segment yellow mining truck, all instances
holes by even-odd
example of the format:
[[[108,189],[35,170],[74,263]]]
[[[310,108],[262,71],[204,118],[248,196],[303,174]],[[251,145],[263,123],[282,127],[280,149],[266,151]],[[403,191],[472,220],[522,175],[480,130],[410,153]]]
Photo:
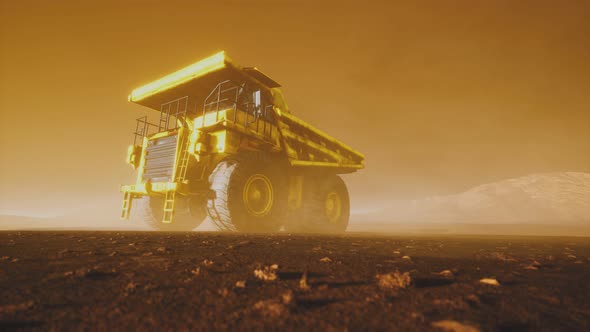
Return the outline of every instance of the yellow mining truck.
[[[349,196],[345,184],[338,174],[350,173],[364,167],[364,155],[296,117],[289,110],[277,82],[254,67],[241,67],[230,60],[223,51],[132,91],[128,101],[159,111],[159,120],[149,122],[147,116],[137,119],[134,144],[128,148],[127,162],[138,171],[135,184],[120,186],[124,195],[121,218],[128,219],[133,205],[140,218],[156,229],[165,230],[190,230],[196,227],[208,216],[220,230],[257,232],[278,231],[282,228],[295,232],[344,232],[348,224],[349,214]]]

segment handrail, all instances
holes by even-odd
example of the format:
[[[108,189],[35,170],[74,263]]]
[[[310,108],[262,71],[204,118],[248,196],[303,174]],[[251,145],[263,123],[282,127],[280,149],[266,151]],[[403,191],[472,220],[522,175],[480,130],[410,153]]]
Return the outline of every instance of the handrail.
[[[265,105],[262,99],[258,108],[254,101],[248,99],[246,93],[250,92],[254,93],[254,91],[247,88],[245,83],[240,83],[230,80],[225,80],[217,84],[208,95],[203,102],[203,122],[207,113],[216,112],[215,120],[219,121],[219,112],[224,109],[232,108],[236,110],[233,117],[233,122],[237,123],[237,111],[240,110],[247,114],[245,120],[242,125],[246,128],[250,128],[255,125],[254,131],[259,132],[261,128],[260,119],[264,119],[262,126],[262,136],[272,136],[272,126],[266,125],[269,120],[269,112],[272,112],[272,104]],[[243,103],[239,100],[243,98]]]
[[[142,116],[144,117],[137,118],[136,121],[136,128],[134,133],[134,145],[139,145],[138,142],[139,141],[140,145],[143,139],[143,138],[150,135],[150,128],[154,128],[158,127],[158,125],[147,121],[147,116]]]
[[[136,119],[136,128],[134,134],[134,145],[140,145],[144,137],[147,137],[161,132],[178,129],[177,120],[184,118],[188,110],[189,100],[189,96],[184,96],[162,104],[160,108],[160,118],[158,123],[150,123],[147,119],[147,115]],[[170,119],[172,116],[174,120],[171,125]]]

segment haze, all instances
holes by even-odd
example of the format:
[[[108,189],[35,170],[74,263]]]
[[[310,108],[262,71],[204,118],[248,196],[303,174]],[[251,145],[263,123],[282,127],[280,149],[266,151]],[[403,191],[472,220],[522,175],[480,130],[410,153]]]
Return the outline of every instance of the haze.
[[[131,142],[136,118],[150,111],[126,102],[131,89],[223,49],[239,64],[256,66],[282,84],[292,112],[366,154],[366,169],[346,177],[355,210],[377,208],[391,199],[408,199],[456,193],[481,184],[535,173],[558,172],[590,172],[590,2],[584,1],[422,1],[403,2],[231,1],[215,1],[215,5],[188,1],[95,1],[0,1],[0,214],[52,217],[86,209],[114,217],[119,210],[119,184],[132,182],[132,171],[124,162],[126,148]]]

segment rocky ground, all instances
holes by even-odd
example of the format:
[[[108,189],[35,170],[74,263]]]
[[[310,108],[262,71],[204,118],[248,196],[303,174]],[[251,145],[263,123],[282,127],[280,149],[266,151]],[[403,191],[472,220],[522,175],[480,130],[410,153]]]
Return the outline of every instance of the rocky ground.
[[[511,331],[538,330],[590,331],[590,239],[570,237],[374,236],[351,234],[344,236],[261,235],[205,233],[109,232],[0,232],[0,330],[23,329],[48,330],[211,330],[371,330]]]

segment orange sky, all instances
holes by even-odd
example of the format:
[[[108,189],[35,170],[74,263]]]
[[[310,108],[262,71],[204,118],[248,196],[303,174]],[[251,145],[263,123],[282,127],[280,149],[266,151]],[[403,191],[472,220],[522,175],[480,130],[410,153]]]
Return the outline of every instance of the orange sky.
[[[366,169],[346,177],[353,199],[353,207],[392,197],[405,198],[459,191],[477,184],[536,172],[555,171],[590,171],[590,1],[368,1],[356,2],[278,1],[94,1],[19,1],[0,1],[0,212],[42,215],[61,214],[118,196],[118,184],[132,182],[132,171],[124,162],[126,146],[131,143],[135,118],[147,111],[126,101],[127,94],[136,87],[222,49],[240,64],[257,66],[282,84],[292,112],[366,154]]]

